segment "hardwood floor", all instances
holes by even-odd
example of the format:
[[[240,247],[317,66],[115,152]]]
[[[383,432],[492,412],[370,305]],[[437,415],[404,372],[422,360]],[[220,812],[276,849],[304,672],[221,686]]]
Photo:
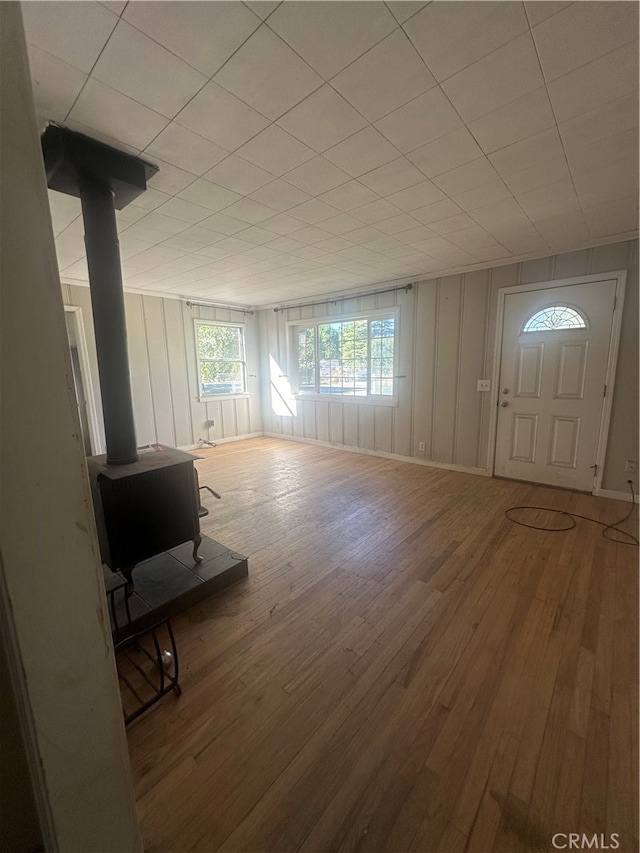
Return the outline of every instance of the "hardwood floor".
[[[628,509],[623,503],[547,488],[474,476],[274,439],[256,439],[201,451],[200,480],[222,493],[223,501],[210,500],[202,531],[249,556],[249,578],[174,620],[182,667],[182,697],[169,697],[127,731],[145,851],[256,851],[370,851],[432,853],[551,850],[553,833],[618,833],[620,853],[637,850],[638,551],[603,539],[600,527],[582,521],[570,532],[549,533],[516,526],[503,516],[510,505],[535,504],[571,510],[612,523]],[[637,528],[637,510],[627,527]]]

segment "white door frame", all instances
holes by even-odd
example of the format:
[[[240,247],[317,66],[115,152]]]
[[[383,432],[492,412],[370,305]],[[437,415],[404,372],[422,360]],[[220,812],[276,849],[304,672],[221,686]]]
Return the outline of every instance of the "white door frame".
[[[89,429],[89,437],[93,455],[100,455],[103,451],[100,440],[99,424],[91,375],[89,358],[84,329],[82,310],[79,306],[64,305],[65,312],[72,315],[74,326],[86,405],[87,418]]]
[[[512,294],[584,284],[602,281],[616,280],[615,299],[605,381],[607,392],[604,398],[595,463],[597,465],[592,494],[597,495],[602,493],[603,468],[608,440],[617,365],[626,282],[626,269],[617,271],[503,287],[498,290],[497,318],[490,405],[491,409],[489,428],[488,469],[491,476],[495,476],[495,459],[496,453],[500,371],[502,366],[503,326],[506,296]]]

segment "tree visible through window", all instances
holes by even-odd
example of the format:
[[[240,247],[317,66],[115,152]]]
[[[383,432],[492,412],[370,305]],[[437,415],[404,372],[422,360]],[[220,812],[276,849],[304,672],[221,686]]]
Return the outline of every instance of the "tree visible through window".
[[[205,321],[196,321],[195,325],[200,393],[201,397],[242,393],[246,393],[246,364],[244,338],[244,331],[241,326]]]
[[[544,331],[561,329],[582,328],[586,328],[587,325],[584,317],[575,309],[568,306],[552,306],[541,310],[534,314],[525,324],[522,332]]]
[[[298,392],[358,397],[379,396],[393,396],[394,387],[395,317],[384,317],[379,319],[361,318],[324,322],[296,329],[298,380]]]

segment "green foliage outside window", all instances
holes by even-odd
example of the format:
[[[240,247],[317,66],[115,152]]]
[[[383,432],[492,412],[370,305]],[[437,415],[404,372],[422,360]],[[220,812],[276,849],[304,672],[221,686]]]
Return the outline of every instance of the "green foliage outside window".
[[[236,326],[198,321],[196,325],[196,342],[199,370],[200,392],[202,396],[212,396],[224,394],[242,393],[246,391],[246,377],[243,328]]]
[[[391,396],[393,392],[395,335],[395,318],[385,318],[378,320],[359,319],[335,321],[297,329],[298,389],[300,393],[314,393],[361,397],[371,396]]]

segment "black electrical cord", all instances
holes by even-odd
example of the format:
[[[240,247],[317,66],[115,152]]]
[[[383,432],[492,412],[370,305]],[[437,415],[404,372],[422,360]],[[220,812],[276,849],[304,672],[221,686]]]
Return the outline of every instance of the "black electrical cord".
[[[561,532],[575,528],[576,524],[575,519],[582,519],[599,525],[603,527],[602,535],[611,541],[624,545],[639,547],[639,539],[627,531],[622,530],[618,527],[629,519],[635,507],[635,495],[632,482],[628,481],[631,493],[631,504],[628,512],[622,519],[611,524],[607,524],[594,518],[566,511],[537,506],[520,506],[512,507],[505,511],[505,515],[509,520],[516,524],[533,529],[542,530],[550,532]],[[521,510],[530,510],[543,511],[564,516],[568,522],[564,527],[550,527],[530,524],[512,517],[512,513]],[[615,535],[610,535],[608,531],[613,531]],[[627,538],[618,538],[618,536]]]

